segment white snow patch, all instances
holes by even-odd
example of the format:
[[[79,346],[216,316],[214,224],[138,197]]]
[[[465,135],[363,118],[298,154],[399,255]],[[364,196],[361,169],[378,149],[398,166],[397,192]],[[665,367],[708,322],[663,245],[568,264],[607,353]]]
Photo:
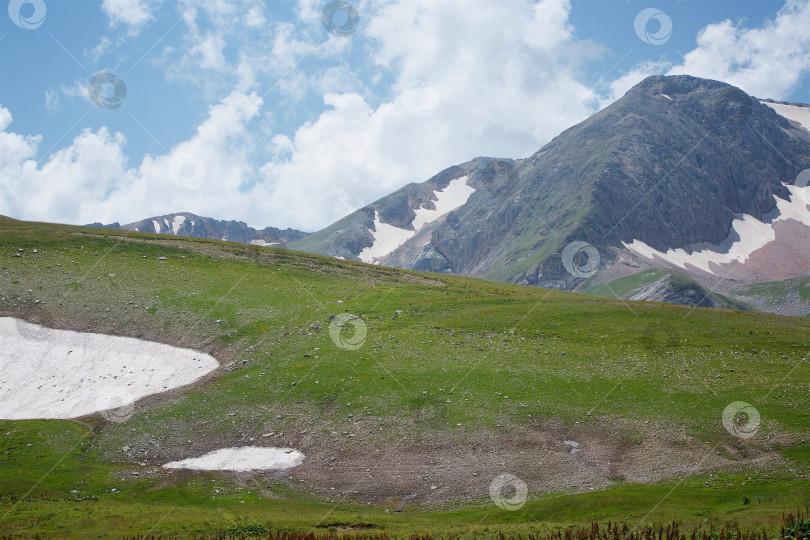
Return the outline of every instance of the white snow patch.
[[[666,94],[660,93],[660,95],[672,101],[673,99],[673,98]]]
[[[58,419],[73,418],[97,412],[129,406],[142,397],[163,392],[189,384],[217,368],[219,364],[214,357],[201,352],[133,338],[50,329],[8,317],[0,317],[0,419]]]
[[[800,123],[805,129],[810,130],[810,108],[806,107],[765,102],[760,102],[776,111],[780,115],[790,120],[793,120]]]
[[[152,220],[155,232],[158,233],[160,232],[160,225],[158,221],[154,220]]]
[[[435,209],[433,210],[422,207],[415,210],[415,217],[410,224],[413,228],[405,229],[382,223],[379,217],[379,213],[375,211],[374,225],[376,229],[372,232],[374,236],[374,241],[373,245],[362,250],[358,256],[362,262],[375,263],[380,258],[391,253],[420,231],[426,225],[438,219],[453,210],[465,204],[475,189],[467,185],[467,175],[453,180],[442,190],[433,192],[437,199],[433,201]]]
[[[374,238],[374,242],[372,246],[363,249],[358,256],[361,261],[368,263],[374,263],[377,259],[390,253],[403,244],[416,233],[415,231],[396,227],[391,225],[380,222],[379,212],[375,212],[375,217],[374,221],[375,231],[373,231]]]
[[[213,451],[199,457],[185,459],[164,464],[162,468],[171,469],[214,470],[243,471],[270,469],[289,469],[302,463],[305,456],[299,451],[289,448],[247,446],[243,447],[225,448]]]
[[[810,186],[802,187],[786,185],[791,195],[789,202],[777,197],[776,199],[779,215],[770,223],[764,223],[749,215],[745,214],[732,222],[732,230],[729,234],[729,238],[735,233],[740,239],[733,243],[725,254],[714,249],[695,250],[690,254],[683,249],[669,249],[665,253],[658,251],[639,240],[635,239],[630,243],[622,242],[625,247],[643,257],[650,259],[657,257],[684,269],[689,265],[715,275],[711,268],[710,264],[727,264],[732,262],[745,263],[751,254],[775,239],[774,225],[779,222],[791,219],[810,227]]]
[[[467,185],[467,176],[450,181],[448,186],[442,190],[434,192],[437,198],[433,203],[436,210],[431,210],[421,207],[415,210],[416,215],[412,223],[415,232],[419,232],[425,225],[430,223],[453,210],[463,205],[475,191],[475,189]]]
[[[182,215],[178,215],[173,218],[172,226],[171,228],[174,235],[178,234],[178,231],[185,221],[186,217]]]
[[[253,245],[256,245],[265,247],[278,246],[283,244],[279,242],[266,242],[265,240],[261,239],[254,239],[249,242]],[[225,239],[224,237],[223,240]]]

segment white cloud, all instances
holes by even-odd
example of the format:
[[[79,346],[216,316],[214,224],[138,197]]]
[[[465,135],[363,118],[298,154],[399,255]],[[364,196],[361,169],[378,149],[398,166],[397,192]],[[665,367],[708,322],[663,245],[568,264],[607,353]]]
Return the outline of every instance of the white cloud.
[[[122,175],[125,159],[121,150],[123,138],[120,134],[112,135],[103,127],[95,133],[85,129],[74,140],[72,145],[49,156],[41,167],[34,159],[41,140],[41,136],[25,136],[5,131],[12,117],[6,109],[1,109],[0,117],[9,119],[0,123],[6,125],[0,135],[0,213],[17,217],[44,220],[66,220],[74,223],[77,218],[77,210],[85,204],[90,204],[103,198],[105,191],[111,188]]]
[[[87,101],[88,103],[92,103],[89,96],[88,89],[89,81],[78,79],[76,79],[70,86],[60,85],[59,90],[60,94],[69,98],[76,98]],[[55,101],[59,103],[59,95],[55,91],[49,90],[49,92],[53,92]]]
[[[103,0],[101,7],[110,20],[110,26],[114,27],[120,24],[127,25],[129,34],[137,34],[143,25],[153,18],[149,4],[146,0]]]
[[[102,36],[98,44],[94,48],[89,51],[85,51],[85,55],[89,58],[95,63],[97,63],[103,55],[113,47],[113,43],[107,36]]]
[[[583,58],[570,53],[574,42],[568,20],[570,5],[566,0],[508,3],[425,2],[406,0],[382,4],[365,4],[361,11],[363,36],[374,40],[372,61],[396,74],[390,98],[375,106],[358,93],[327,93],[323,101],[330,107],[314,121],[303,126],[290,138],[279,138],[278,157],[262,168],[268,193],[284,223],[307,229],[319,228],[409,182],[421,182],[448,166],[482,155],[525,157],[562,130],[585,118],[597,108],[596,94],[577,81],[577,70]],[[415,81],[424,81],[439,103],[434,114],[412,115],[403,93]],[[340,88],[351,81],[324,76],[323,82]],[[311,3],[301,1],[300,12],[312,15]],[[598,55],[598,50],[584,46],[585,55]]]
[[[191,50],[200,57],[199,64],[200,68],[218,70],[223,68],[225,64],[223,50],[225,43],[221,36],[210,34],[206,34]]]
[[[248,154],[252,147],[246,124],[260,111],[261,99],[255,95],[234,92],[209,109],[209,114],[191,138],[176,145],[166,154],[158,156],[146,155],[138,167],[130,169],[124,153],[125,139],[120,133],[111,134],[104,126],[96,131],[85,129],[73,141],[71,145],[53,154],[41,165],[34,160],[41,137],[20,135],[5,130],[12,121],[8,110],[0,108],[0,188],[0,213],[23,219],[54,220],[71,223],[87,223],[95,221],[132,221],[153,215],[185,209],[209,215],[231,218],[239,214],[239,205],[250,198],[242,190],[253,175]],[[204,166],[205,175],[198,189],[189,190],[171,180],[177,160],[185,156],[196,156]]]
[[[629,90],[648,76],[665,73],[672,65],[664,61],[648,61],[639,64],[625,74],[611,82],[609,86],[610,90],[609,94],[600,101],[600,109],[609,105],[620,98]]]
[[[61,101],[59,94],[53,89],[49,89],[45,91],[45,103],[46,109],[50,112],[56,111],[60,107]]]
[[[700,77],[717,79],[738,86],[750,94],[764,98],[785,99],[790,93],[810,71],[810,3],[806,0],[788,0],[773,20],[766,21],[761,28],[746,28],[728,20],[706,26],[698,35],[696,48],[685,55],[683,63],[670,69],[669,74],[688,74]]]
[[[6,131],[12,122],[12,116],[9,110],[0,106],[0,169],[7,167],[18,167],[23,163],[36,155],[37,148],[42,138],[38,136],[24,136]]]

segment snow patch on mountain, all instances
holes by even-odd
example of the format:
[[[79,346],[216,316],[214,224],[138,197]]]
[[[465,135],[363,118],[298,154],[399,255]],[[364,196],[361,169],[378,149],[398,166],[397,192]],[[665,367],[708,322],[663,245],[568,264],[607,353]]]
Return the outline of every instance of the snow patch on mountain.
[[[734,220],[727,241],[731,245],[727,251],[721,251],[717,246],[688,253],[683,249],[670,249],[665,252],[658,251],[638,239],[634,239],[631,243],[621,242],[626,248],[641,256],[652,260],[658,258],[688,271],[687,265],[711,274],[717,275],[711,266],[733,263],[745,263],[752,254],[776,239],[774,224],[792,219],[810,228],[810,187],[801,187],[786,185],[791,194],[789,202],[778,197],[776,201],[779,215],[768,224],[746,214]],[[732,238],[738,239],[732,242]]]
[[[760,102],[771,108],[780,115],[790,120],[793,120],[799,123],[806,129],[810,130],[810,107],[764,102]]]
[[[403,244],[415,234],[415,230],[403,229],[381,222],[379,216],[379,212],[375,211],[374,226],[374,241],[373,245],[362,250],[358,256],[361,261],[368,263],[375,263],[376,260],[390,253]]]
[[[182,215],[176,215],[173,220],[171,229],[173,234],[177,235],[180,228],[186,220],[186,217]]]
[[[463,176],[449,182],[446,188],[433,192],[437,200],[433,200],[434,210],[421,207],[415,210],[415,216],[407,229],[393,226],[380,221],[379,212],[375,212],[373,236],[374,240],[373,245],[364,249],[358,255],[361,261],[368,263],[376,263],[380,258],[389,254],[402,245],[426,226],[466,203],[475,189],[467,185],[467,176]]]

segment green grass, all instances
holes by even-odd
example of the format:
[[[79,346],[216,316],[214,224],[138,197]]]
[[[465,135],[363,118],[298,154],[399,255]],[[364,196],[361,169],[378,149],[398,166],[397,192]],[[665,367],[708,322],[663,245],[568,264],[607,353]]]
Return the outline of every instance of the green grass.
[[[637,273],[594,286],[587,288],[583,293],[597,296],[619,298],[643,286],[653,282],[665,275],[668,271],[661,269],[651,268]]]
[[[0,312],[5,315],[47,314],[56,326],[140,336],[208,351],[230,366],[208,382],[137,407],[135,416],[123,424],[105,423],[95,416],[78,421],[0,421],[0,531],[70,537],[80,530],[97,537],[142,533],[213,534],[250,520],[295,530],[309,530],[318,523],[373,522],[398,535],[414,532],[525,531],[605,519],[692,522],[731,519],[769,526],[778,522],[779,512],[808,504],[807,445],[794,445],[810,431],[807,357],[810,320],[762,314],[615,300],[451,276],[400,271],[305,254],[215,241],[5,221],[0,226]],[[720,422],[725,405],[740,400],[754,404],[763,417],[759,450],[775,451],[769,439],[795,441],[779,451],[794,466],[778,474],[769,468],[690,475],[679,481],[651,485],[624,483],[588,494],[538,493],[518,512],[503,512],[484,499],[439,507],[414,507],[399,515],[389,504],[330,503],[284,479],[241,478],[226,474],[157,472],[132,476],[139,468],[119,450],[126,444],[144,448],[179,447],[192,438],[231,441],[272,431],[296,433],[303,429],[348,441],[347,431],[364,428],[369,444],[384,447],[405,435],[417,438],[440,432],[463,444],[481,433],[520,433],[549,421],[596,432],[624,431],[628,440],[645,439],[644,421],[660,430],[672,430],[714,445],[737,444]],[[358,350],[339,349],[329,336],[329,316],[347,312],[361,317],[369,332]],[[742,506],[743,495],[758,503]]]
[[[681,271],[650,268],[637,273],[594,286],[586,288],[584,293],[602,297],[621,298],[629,295],[634,291],[659,279],[668,274],[670,275],[670,287],[674,293],[685,294],[691,292],[696,292],[698,298],[707,296],[713,300],[717,306],[729,309],[751,309],[746,304],[729,298],[725,296],[708,290],[696,282],[693,278]]]
[[[788,294],[794,294],[805,303],[810,303],[810,277],[800,277],[781,281],[760,283],[747,285],[737,290],[737,294],[748,295],[765,296],[774,302],[781,303]]]

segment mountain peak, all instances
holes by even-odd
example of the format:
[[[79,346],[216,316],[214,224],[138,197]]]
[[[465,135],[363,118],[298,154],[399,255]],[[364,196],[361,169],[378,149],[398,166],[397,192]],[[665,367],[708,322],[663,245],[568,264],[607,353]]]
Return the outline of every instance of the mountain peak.
[[[739,231],[732,226],[740,216],[764,226],[780,211],[776,200],[789,201],[798,174],[810,166],[810,131],[740,89],[722,82],[685,75],[647,77],[614,103],[556,137],[529,158],[515,161],[484,157],[445,170],[424,183],[410,185],[362,209],[292,246],[299,249],[357,260],[372,253],[377,264],[446,272],[561,288],[574,288],[585,278],[568,269],[562,251],[573,242],[589,245],[599,256],[598,266],[603,270],[626,258],[643,265],[650,262],[625,246],[636,241],[659,253],[678,248],[689,254],[696,249],[729,249]],[[430,211],[433,221],[423,222]]]

